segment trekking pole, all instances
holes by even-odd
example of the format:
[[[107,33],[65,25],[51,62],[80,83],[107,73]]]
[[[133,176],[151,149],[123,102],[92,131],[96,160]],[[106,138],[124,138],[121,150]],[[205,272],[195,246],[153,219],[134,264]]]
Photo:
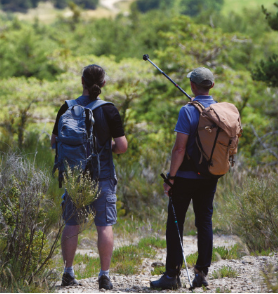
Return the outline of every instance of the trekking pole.
[[[172,198],[169,193],[169,201],[172,207],[174,218],[178,233],[181,247],[182,251],[183,258],[185,265],[187,273],[190,286],[191,291],[193,288],[189,274],[187,264],[184,253],[182,240],[181,237],[179,229],[176,215],[174,207],[172,200]],[[162,172],[161,174],[160,174],[162,178],[163,178],[165,183],[172,188],[173,186],[173,185],[166,177]],[[170,188],[169,192],[170,190],[171,190]]]
[[[170,81],[186,96],[190,99],[191,102],[192,100],[192,98],[177,84],[166,74],[156,65],[149,59],[149,55],[148,54],[144,54],[143,56],[143,60],[148,61],[155,67]]]

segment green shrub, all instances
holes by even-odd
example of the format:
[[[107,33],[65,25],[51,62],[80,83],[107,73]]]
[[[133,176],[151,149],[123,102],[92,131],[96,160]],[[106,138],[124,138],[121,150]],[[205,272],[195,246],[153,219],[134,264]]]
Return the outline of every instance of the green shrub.
[[[239,258],[243,255],[238,244],[235,244],[233,247],[229,248],[223,247],[225,246],[217,247],[213,247],[212,258],[212,262],[218,261],[220,258],[223,259],[235,259]],[[186,260],[189,267],[192,267],[196,264],[198,256],[198,252],[195,253],[187,256],[186,255]]]
[[[51,263],[51,258],[55,251],[60,233],[59,229],[54,238],[54,242],[50,243],[48,240],[47,212],[51,204],[46,195],[49,183],[49,179],[46,173],[36,168],[34,164],[16,154],[11,153],[2,155],[0,159],[0,288],[6,291],[19,291],[19,289],[30,289],[39,278],[46,289],[48,289],[49,278],[51,278],[51,272],[44,272]]]
[[[154,275],[159,275],[163,274],[166,270],[165,266],[158,266],[160,267],[155,267],[151,272],[152,277]]]
[[[262,271],[264,279],[264,281],[266,284],[269,291],[269,292],[278,293],[278,271],[277,264],[269,264],[269,265],[265,267]]]
[[[158,238],[152,237],[145,237],[139,241],[138,246],[139,248],[149,246],[157,248],[166,248],[166,240]]]
[[[261,251],[270,249],[275,250],[278,246],[278,204],[277,191],[278,187],[277,174],[270,174],[263,178],[257,178],[253,179],[248,177],[243,181],[243,189],[232,195],[228,198],[223,217],[225,217],[225,222],[229,227],[231,232],[240,236],[250,251]]]
[[[213,271],[212,275],[214,279],[218,279],[227,277],[230,278],[236,278],[238,274],[238,272],[230,267],[228,266],[224,266],[219,269],[214,271]]]

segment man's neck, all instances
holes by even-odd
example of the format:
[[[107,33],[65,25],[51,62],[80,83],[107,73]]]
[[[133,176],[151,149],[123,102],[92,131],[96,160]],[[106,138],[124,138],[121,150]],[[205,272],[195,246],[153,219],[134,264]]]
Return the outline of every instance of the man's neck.
[[[89,91],[87,89],[83,89],[82,96],[89,96]]]
[[[210,96],[209,93],[210,92],[193,92],[193,94],[195,95],[195,99],[197,96]]]

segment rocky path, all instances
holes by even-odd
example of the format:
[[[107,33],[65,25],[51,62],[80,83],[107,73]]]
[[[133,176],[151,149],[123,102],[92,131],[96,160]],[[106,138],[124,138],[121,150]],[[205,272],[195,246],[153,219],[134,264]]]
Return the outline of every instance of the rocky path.
[[[118,2],[120,2],[120,0],[100,0],[100,5],[109,9],[110,10],[115,10],[116,8],[115,9],[115,4]]]
[[[223,260],[219,260],[211,265],[208,279],[209,281],[209,286],[206,291],[209,293],[221,292],[244,293],[263,293],[267,292],[266,284],[264,285],[261,273],[261,268],[271,263],[276,266],[276,272],[278,269],[278,254],[274,253],[269,256],[245,256],[241,259]],[[157,291],[150,288],[150,281],[158,279],[161,276],[151,276],[153,262],[165,262],[166,254],[166,249],[158,249],[155,259],[145,259],[142,264],[141,269],[141,273],[138,275],[127,276],[116,274],[111,274],[112,283],[114,287],[113,290],[107,291],[98,289],[97,277],[80,280],[83,286],[75,287],[56,287],[56,292],[63,293],[115,292],[117,293],[124,292],[146,293],[171,292],[177,292],[181,293],[186,292],[190,293],[187,275],[185,270],[182,270],[181,280],[182,284],[182,288],[173,291],[167,290],[161,291]],[[235,278],[228,278],[214,279],[212,273],[223,267],[224,265],[238,272]],[[238,241],[236,237],[232,236],[214,236],[214,246],[224,246],[228,247],[234,244]],[[184,250],[187,255],[196,252],[197,246],[196,241],[196,237],[188,236],[184,238]],[[195,288],[194,293],[204,292],[203,288]],[[188,269],[192,281],[194,277],[193,269]]]

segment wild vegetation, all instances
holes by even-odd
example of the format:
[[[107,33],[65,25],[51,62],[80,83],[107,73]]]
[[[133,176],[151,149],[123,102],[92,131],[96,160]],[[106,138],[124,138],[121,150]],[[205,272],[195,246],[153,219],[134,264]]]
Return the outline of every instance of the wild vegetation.
[[[0,8],[4,10],[5,11],[19,11],[26,12],[28,9],[37,7],[40,1],[41,2],[45,2],[48,0],[1,0],[0,3]],[[66,7],[71,3],[73,3],[88,9],[96,9],[97,6],[99,2],[99,0],[70,0],[72,1],[66,0],[52,0],[51,2],[53,3],[56,8],[61,9]]]
[[[221,1],[205,1],[210,5],[220,5],[195,12],[191,11],[190,1],[158,1],[137,1],[131,8],[129,15],[119,14],[114,18],[82,19],[79,6],[72,6],[72,17],[58,17],[52,24],[43,24],[37,19],[31,22],[20,21],[11,14],[0,14],[0,58],[1,62],[0,81],[1,108],[0,115],[0,149],[1,153],[0,194],[0,275],[11,272],[7,281],[16,280],[21,257],[29,260],[24,265],[24,277],[31,285],[38,268],[33,264],[42,264],[51,269],[49,252],[55,239],[48,234],[53,231],[59,237],[60,204],[63,191],[58,188],[57,178],[50,178],[54,157],[49,141],[57,111],[66,99],[76,99],[81,93],[80,74],[84,66],[91,63],[99,64],[106,69],[107,79],[101,98],[113,102],[120,111],[129,145],[128,153],[114,157],[119,183],[117,203],[119,222],[115,228],[116,232],[124,231],[133,234],[146,230],[150,236],[154,232],[164,233],[165,227],[165,211],[167,206],[159,173],[169,169],[170,151],[175,139],[174,128],[180,107],[188,100],[154,68],[142,60],[142,55],[146,53],[190,95],[190,86],[186,74],[195,67],[202,66],[210,67],[215,74],[216,84],[211,93],[217,101],[233,102],[240,110],[244,132],[240,142],[236,167],[220,180],[215,201],[214,227],[215,231],[231,232],[241,236],[251,252],[277,249],[277,164],[278,160],[277,139],[277,59],[275,54],[278,41],[275,23],[277,7],[248,9],[241,13],[220,14],[225,4]],[[185,233],[195,234],[194,217],[190,211],[186,218]],[[29,207],[33,212],[29,214],[18,204],[32,196]],[[5,250],[14,243],[17,232],[22,243],[17,243],[14,254]],[[14,291],[22,286],[6,288],[11,284],[0,279],[2,289]],[[175,8],[182,4],[192,12],[187,13]],[[152,9],[141,8],[147,3],[154,3]],[[10,166],[6,163],[10,161],[14,163]],[[21,173],[23,166],[26,173]]]

